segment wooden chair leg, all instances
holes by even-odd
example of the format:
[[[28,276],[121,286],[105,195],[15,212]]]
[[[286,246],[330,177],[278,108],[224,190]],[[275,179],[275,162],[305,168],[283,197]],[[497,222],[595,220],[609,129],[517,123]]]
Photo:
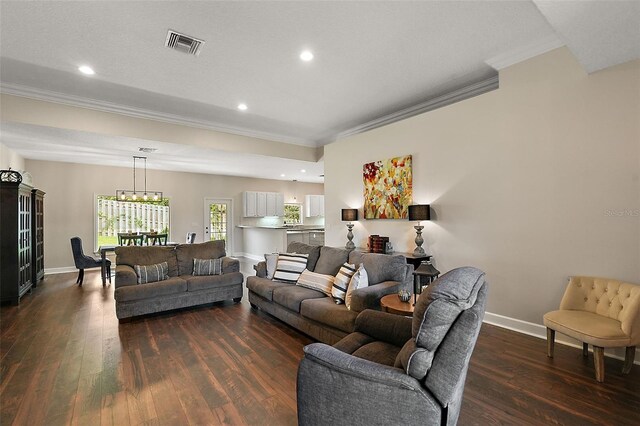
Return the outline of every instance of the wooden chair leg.
[[[593,345],[594,355],[594,363],[596,379],[599,382],[604,382],[604,378],[605,374],[604,369],[604,348]]]
[[[625,358],[624,364],[622,372],[624,374],[628,374],[631,370],[635,357],[636,346],[628,346],[630,347],[626,347]]]
[[[547,355],[550,359],[554,357],[554,348],[555,334],[555,330],[553,330],[549,328],[547,328]]]
[[[583,357],[586,358],[588,357],[588,344],[583,342]]]

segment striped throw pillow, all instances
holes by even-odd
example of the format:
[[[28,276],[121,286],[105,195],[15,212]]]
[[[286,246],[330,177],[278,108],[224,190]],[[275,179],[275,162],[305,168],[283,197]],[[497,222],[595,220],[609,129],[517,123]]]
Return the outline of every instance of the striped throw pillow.
[[[216,275],[222,275],[222,258],[214,259],[200,259],[194,258],[193,261],[193,276]]]
[[[150,265],[134,265],[134,269],[136,273],[137,277],[137,284],[143,284],[161,281],[168,279],[168,262],[162,262],[162,263]]]
[[[290,253],[279,253],[276,268],[273,278],[274,280],[294,284],[296,283],[300,275],[306,268],[308,254]]]
[[[360,265],[352,277],[346,294],[345,301],[348,310],[351,310],[351,300],[353,291],[363,287],[367,287],[369,285],[368,280],[368,275],[365,269],[363,264]]]
[[[341,304],[345,302],[346,293],[350,282],[352,277],[356,271],[356,265],[345,262],[341,267],[338,273],[335,278],[331,291],[331,296],[333,297],[336,304]]]
[[[305,269],[301,274],[298,279],[296,285],[307,288],[319,291],[331,297],[331,290],[334,283],[334,277],[330,275],[321,274],[309,271],[310,270]]]

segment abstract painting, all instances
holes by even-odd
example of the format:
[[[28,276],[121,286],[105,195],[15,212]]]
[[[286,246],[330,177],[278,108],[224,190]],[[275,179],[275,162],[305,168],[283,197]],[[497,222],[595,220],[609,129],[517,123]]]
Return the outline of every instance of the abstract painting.
[[[364,219],[406,219],[408,215],[408,207],[412,201],[412,156],[408,155],[365,164],[363,168],[364,196]]]

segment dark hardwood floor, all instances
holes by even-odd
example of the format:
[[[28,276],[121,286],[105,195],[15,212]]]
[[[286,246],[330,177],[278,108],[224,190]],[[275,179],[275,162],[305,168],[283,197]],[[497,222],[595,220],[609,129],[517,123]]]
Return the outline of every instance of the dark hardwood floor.
[[[75,284],[76,274],[51,275],[17,306],[0,307],[0,425],[53,425],[220,424],[283,425],[296,423],[295,372],[304,346],[313,341],[263,312],[251,310],[245,296],[241,304],[223,303],[144,317],[119,325],[114,312],[113,285],[102,288],[98,271],[87,272],[83,288]],[[640,424],[640,366],[635,365],[627,377],[620,373],[622,361],[606,358],[606,383],[595,382],[592,356],[584,360],[579,349],[556,345],[556,359],[547,360],[545,341],[484,324],[471,361],[459,425],[510,424],[608,424],[613,425]],[[252,274],[251,263],[242,261],[243,273]]]

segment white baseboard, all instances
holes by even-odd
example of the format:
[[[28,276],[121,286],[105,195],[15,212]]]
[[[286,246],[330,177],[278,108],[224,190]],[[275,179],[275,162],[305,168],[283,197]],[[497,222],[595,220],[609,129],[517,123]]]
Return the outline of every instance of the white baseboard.
[[[73,266],[69,266],[67,267],[47,268],[45,268],[44,273],[45,271],[45,275],[54,274],[59,274],[64,273],[75,272],[79,269]]]
[[[544,325],[533,323],[488,312],[486,312],[483,322],[520,333],[546,340],[546,328]],[[565,345],[582,349],[582,342],[571,338],[560,333],[556,333],[555,342]],[[612,348],[610,349],[605,349],[605,356],[611,357],[620,360],[624,360],[624,348]],[[640,365],[640,354],[636,354],[634,364]]]
[[[238,252],[233,254],[234,257],[244,257],[251,260],[260,261],[264,260],[264,256],[256,255],[248,253],[240,252]]]

